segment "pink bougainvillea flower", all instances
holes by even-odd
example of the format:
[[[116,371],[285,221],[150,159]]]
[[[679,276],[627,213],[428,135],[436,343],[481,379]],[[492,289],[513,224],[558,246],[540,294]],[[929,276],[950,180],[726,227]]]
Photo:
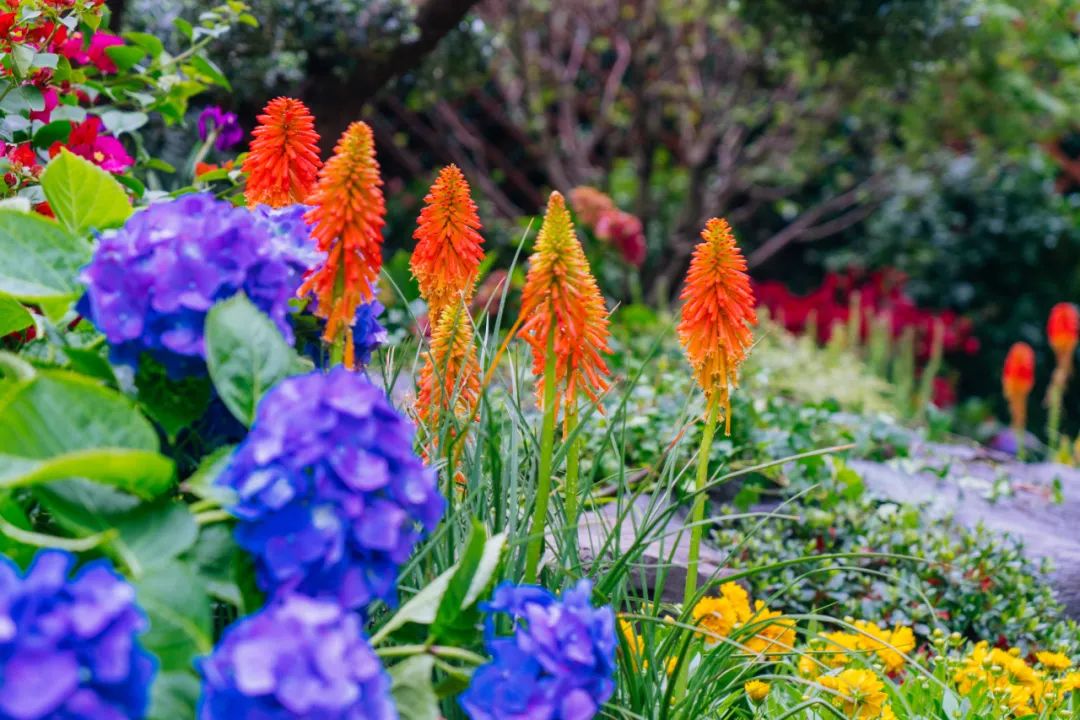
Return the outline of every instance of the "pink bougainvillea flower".
[[[54,142],[49,151],[50,157],[56,156],[64,146],[75,154],[87,159],[111,173],[122,173],[134,164],[134,160],[127,152],[120,141],[113,137],[100,134],[101,120],[96,116],[88,116],[84,122],[72,126],[71,133],[66,143]]]
[[[59,54],[80,65],[92,65],[104,73],[116,73],[118,68],[106,52],[106,48],[124,45],[122,37],[103,32],[94,33],[87,45],[83,34],[78,32],[73,34],[58,49]]]
[[[29,117],[32,121],[36,120],[48,124],[50,121],[52,111],[59,105],[59,95],[55,87],[48,86],[42,89],[42,97],[44,102],[44,106],[43,110],[30,112]]]

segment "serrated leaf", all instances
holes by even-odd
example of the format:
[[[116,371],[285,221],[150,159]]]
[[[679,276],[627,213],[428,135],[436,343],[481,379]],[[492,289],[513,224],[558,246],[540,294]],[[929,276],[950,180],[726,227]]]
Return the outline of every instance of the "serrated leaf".
[[[62,150],[47,166],[41,178],[41,185],[53,211],[60,222],[72,233],[83,235],[92,230],[102,230],[118,227],[131,215],[132,209],[124,189],[109,173],[90,162],[66,150]]]
[[[82,291],[77,279],[78,271],[90,260],[90,249],[86,244],[66,231],[53,220],[34,214],[23,213],[10,208],[0,210],[0,291],[17,299],[38,303],[49,300],[72,300]]]
[[[241,293],[231,298],[215,304],[208,313],[205,325],[205,341],[208,370],[219,395],[232,414],[244,425],[250,427],[254,419],[257,406],[262,396],[279,381],[299,370],[298,357],[269,317],[260,311]]]

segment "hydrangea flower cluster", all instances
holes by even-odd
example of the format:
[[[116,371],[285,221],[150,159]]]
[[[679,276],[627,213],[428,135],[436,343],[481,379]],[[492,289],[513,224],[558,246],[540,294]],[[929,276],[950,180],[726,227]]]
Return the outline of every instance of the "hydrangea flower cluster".
[[[425,467],[413,451],[413,427],[391,405],[383,392],[364,378],[339,366],[324,374],[318,371],[281,382],[261,400],[251,432],[237,450],[218,483],[233,490],[238,500],[230,510],[239,520],[236,533],[238,543],[255,557],[260,587],[276,595],[293,591],[315,597],[335,599],[348,609],[361,609],[377,598],[394,604],[398,570],[423,534],[436,526],[446,503],[438,491],[435,472]]]
[[[615,649],[617,645],[614,614],[609,606],[595,608],[590,604],[591,582],[583,580],[558,599],[543,587],[505,583],[496,588],[491,601],[482,606],[488,613],[507,613],[515,623],[514,635],[503,637],[495,635],[495,618],[489,615],[486,628],[486,645],[493,658],[492,662],[477,669],[467,690],[460,698],[462,706],[473,720],[502,720],[506,718],[548,718],[552,720],[590,720],[614,692]]]
[[[310,251],[303,250],[306,234],[297,237],[290,215],[280,218],[268,212],[256,214],[205,194],[194,194],[151,206],[133,215],[121,229],[105,233],[81,278],[88,290],[77,307],[109,339],[113,360],[136,367],[143,352],[162,363],[174,379],[205,372],[204,325],[207,311],[218,301],[243,291],[258,308],[267,313],[290,342],[293,334],[287,318],[289,301],[312,262]],[[274,230],[278,222],[292,231]]]
[[[390,696],[390,679],[362,633],[358,616],[330,603],[292,594],[279,600],[230,628],[211,656],[199,662],[204,681],[198,720],[235,720],[242,717],[263,720],[289,720],[293,718],[318,718],[322,720],[395,720],[398,716]]]
[[[127,720],[144,717],[155,665],[149,654],[139,646],[135,636],[146,627],[145,618],[134,602],[136,592],[104,561],[91,562],[69,580],[75,557],[62,551],[41,551],[23,577],[11,561],[0,555],[0,720],[75,720],[83,717],[98,720]]]

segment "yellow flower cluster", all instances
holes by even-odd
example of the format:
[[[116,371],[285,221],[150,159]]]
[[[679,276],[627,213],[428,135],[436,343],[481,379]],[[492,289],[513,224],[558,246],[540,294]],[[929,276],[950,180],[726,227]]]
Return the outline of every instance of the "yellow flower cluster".
[[[977,644],[962,662],[954,677],[957,688],[963,695],[970,692],[981,683],[987,688],[1018,717],[1034,714],[1043,714],[1056,709],[1065,701],[1067,694],[1080,687],[1080,672],[1065,672],[1072,668],[1072,661],[1061,652],[1036,652],[1036,666],[1029,665],[1021,656],[1017,647],[1007,651],[997,648],[990,648],[985,641]]]
[[[821,661],[831,667],[844,667],[852,660],[852,656],[859,655],[868,664],[876,659],[882,663],[889,674],[894,674],[904,667],[906,655],[914,651],[916,644],[914,635],[910,627],[896,626],[892,630],[884,629],[871,622],[858,620],[853,623],[856,632],[846,632],[840,631],[823,634],[825,651],[836,651],[822,657]]]
[[[749,595],[743,588],[734,582],[721,585],[719,597],[704,597],[692,609],[692,619],[704,632],[707,645],[714,645],[729,637],[753,654],[781,654],[791,652],[796,641],[794,619],[784,619],[779,611],[770,611],[760,599],[751,607]]]
[[[832,692],[831,703],[849,718],[856,720],[897,720],[888,702],[884,684],[878,676],[871,670],[851,668],[843,671],[836,675],[826,675],[818,679],[819,684]]]

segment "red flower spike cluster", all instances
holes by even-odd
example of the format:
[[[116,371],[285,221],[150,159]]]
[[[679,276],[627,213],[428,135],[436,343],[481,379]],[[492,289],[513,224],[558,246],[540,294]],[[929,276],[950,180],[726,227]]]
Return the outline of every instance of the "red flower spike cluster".
[[[1012,419],[1012,427],[1021,432],[1026,426],[1028,397],[1034,387],[1035,375],[1035,355],[1031,346],[1024,342],[1017,342],[1010,348],[1005,361],[1002,379],[1003,394],[1008,403]]]
[[[355,368],[351,328],[359,304],[374,299],[374,288],[381,266],[382,229],[385,223],[386,211],[372,131],[364,122],[354,122],[345,131],[335,148],[334,155],[320,171],[318,187],[307,201],[314,207],[305,214],[305,222],[315,226],[311,235],[321,250],[327,253],[326,261],[307,278],[297,293],[301,296],[313,291],[317,299],[316,315],[327,320],[324,338],[327,342],[344,341],[346,368]]]
[[[265,204],[273,208],[279,208],[294,204],[307,202],[315,187],[321,163],[318,147],[319,136],[315,130],[313,117],[304,103],[293,98],[279,97],[269,102],[258,119],[259,126],[254,130],[249,153],[243,164],[243,171],[248,174],[244,196],[249,206]]]
[[[678,333],[696,377],[709,403],[718,402],[724,414],[726,432],[730,433],[730,391],[737,383],[738,368],[747,356],[753,340],[751,326],[756,323],[755,303],[745,260],[726,220],[710,219],[701,235],[703,241],[695,248],[681,297],[684,302]]]
[[[851,309],[851,299],[856,292],[859,296],[861,334],[864,339],[868,336],[873,320],[888,316],[894,338],[900,338],[908,327],[916,327],[916,353],[921,360],[926,360],[931,352],[935,325],[940,321],[944,331],[943,345],[946,352],[960,352],[971,355],[979,351],[979,342],[972,334],[972,322],[949,311],[937,312],[919,308],[904,291],[905,276],[894,270],[884,270],[866,274],[851,269],[846,274],[829,273],[818,289],[805,296],[796,295],[779,282],[754,283],[753,288],[759,304],[769,310],[771,316],[793,333],[802,333],[807,329],[812,317],[816,326],[819,342],[827,342],[836,324],[847,326]]]
[[[1051,309],[1048,321],[1047,332],[1049,343],[1055,354],[1058,368],[1066,378],[1071,372],[1074,355],[1080,334],[1080,314],[1072,303],[1059,303]]]
[[[421,370],[416,405],[418,418],[429,427],[437,429],[445,413],[449,413],[461,420],[469,419],[475,414],[480,392],[480,369],[476,353],[472,323],[467,307],[459,300],[456,307],[446,308],[433,328],[430,349],[427,360]]]
[[[598,189],[586,186],[579,186],[570,191],[571,203],[581,222],[591,229],[597,238],[614,246],[628,263],[639,268],[645,260],[647,248],[643,225],[637,216],[619,209],[610,197]]]
[[[537,387],[538,404],[543,404],[543,380],[549,334],[554,328],[556,415],[560,404],[573,410],[579,390],[595,403],[608,387],[606,379],[610,372],[602,356],[608,352],[609,320],[604,301],[575,232],[563,196],[553,191],[531,258],[522,297],[521,316],[521,336],[533,348],[533,371],[539,380]]]
[[[428,304],[430,323],[436,327],[444,310],[455,306],[463,299],[467,303],[472,297],[480,263],[483,257],[482,238],[478,231],[481,227],[476,206],[471,197],[469,185],[460,170],[453,164],[442,170],[425,199],[425,205],[418,219],[418,226],[413,236],[417,241],[410,263],[411,270],[418,282],[421,294]]]

